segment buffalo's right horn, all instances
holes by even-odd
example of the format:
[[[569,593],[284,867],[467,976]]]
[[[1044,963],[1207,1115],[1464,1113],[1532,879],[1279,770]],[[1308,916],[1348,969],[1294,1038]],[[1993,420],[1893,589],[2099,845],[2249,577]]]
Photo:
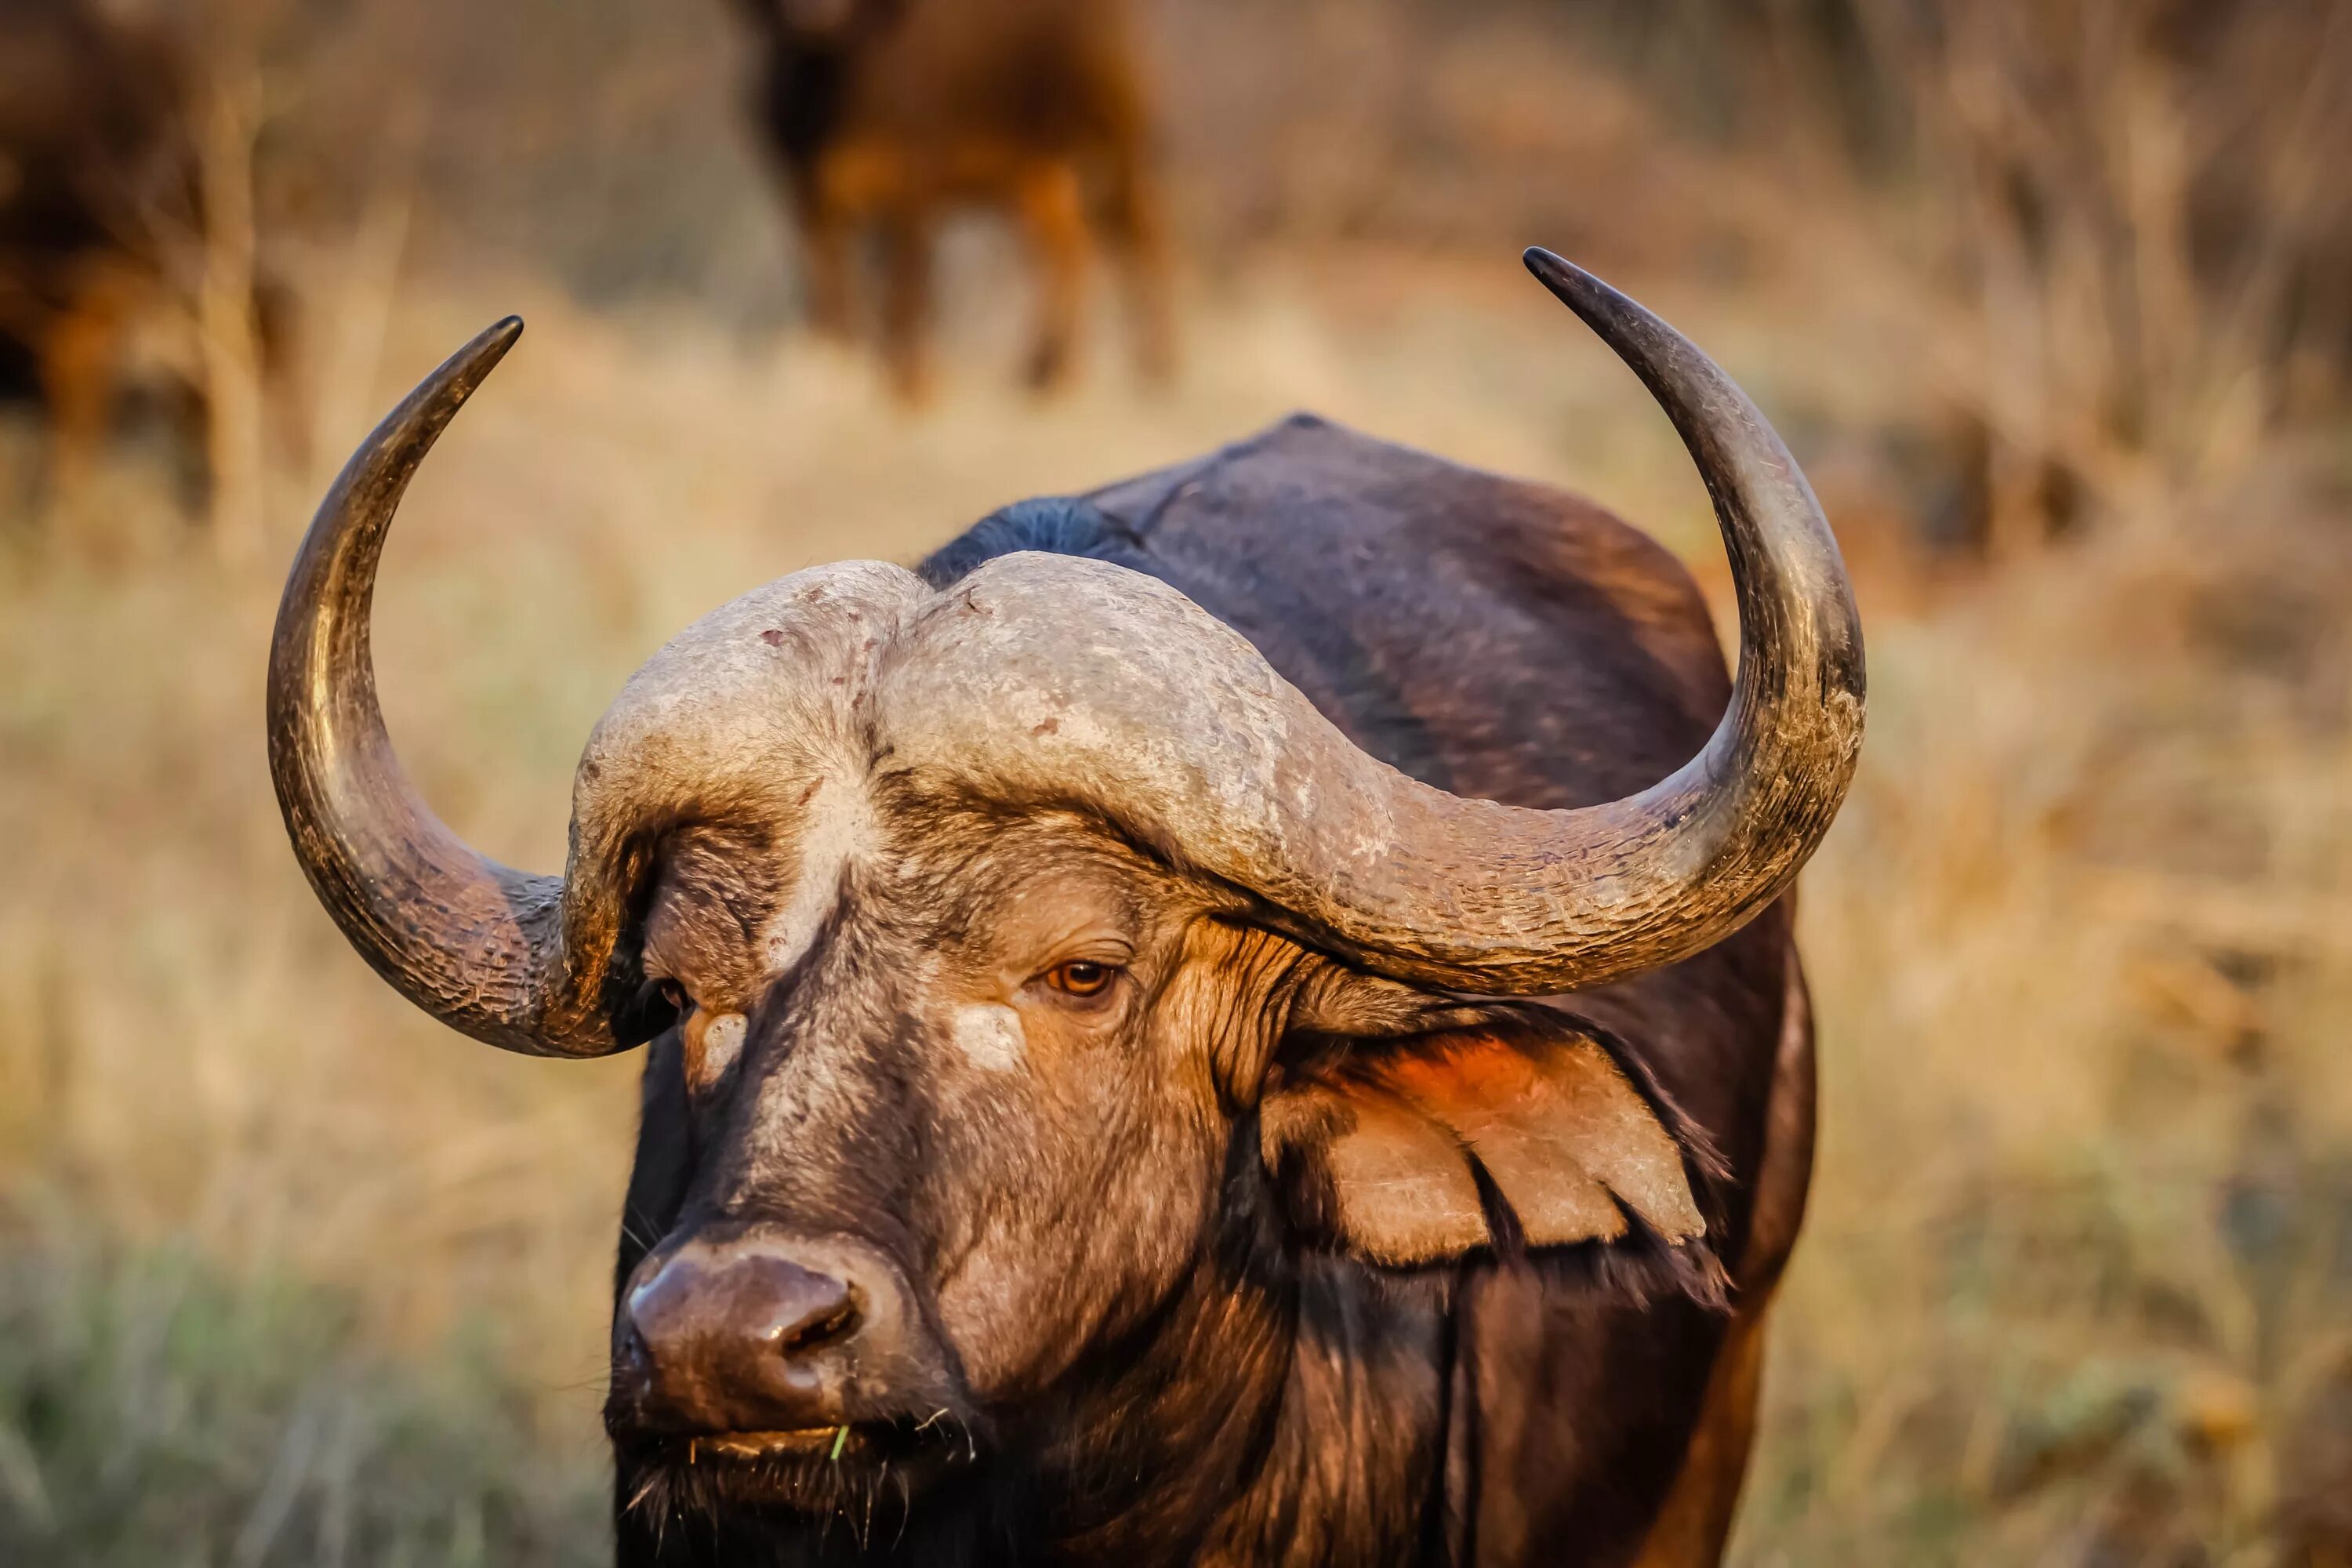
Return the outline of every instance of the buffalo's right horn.
[[[393,513],[416,467],[456,412],[519,337],[522,323],[511,316],[476,336],[406,397],[353,453],[313,519],[284,591],[272,640],[267,697],[270,767],[287,827],[310,886],[354,947],[395,988],[419,1006],[476,1039],[525,1054],[588,1057],[618,1049],[602,994],[616,922],[604,899],[566,899],[564,879],[520,872],[477,854],[436,818],[404,775],[386,732],[375,691],[369,623],[377,567]]]

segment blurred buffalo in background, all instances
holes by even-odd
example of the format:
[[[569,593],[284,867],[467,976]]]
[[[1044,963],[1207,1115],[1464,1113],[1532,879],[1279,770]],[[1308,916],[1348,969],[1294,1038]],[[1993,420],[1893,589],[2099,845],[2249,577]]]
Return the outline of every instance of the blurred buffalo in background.
[[[805,247],[810,309],[821,331],[845,339],[856,331],[855,248],[864,233],[878,231],[884,258],[881,342],[894,385],[904,398],[919,398],[927,384],[933,231],[948,209],[967,204],[1003,210],[1017,226],[1038,282],[1037,317],[1024,374],[1034,387],[1051,390],[1068,377],[1083,310],[1085,273],[1097,235],[1118,247],[1129,276],[1141,363],[1150,378],[1165,377],[1172,359],[1166,246],[1153,169],[1148,92],[1132,48],[1126,7],[1110,0],[736,0],[758,38],[760,57],[753,108],[758,132],[781,175]]]
[[[52,479],[69,491],[88,471],[111,430],[123,386],[142,368],[157,368],[216,470],[224,353],[249,373],[257,360],[281,358],[290,316],[286,290],[254,272],[248,194],[226,192],[207,161],[235,112],[208,89],[188,40],[147,15],[86,0],[0,0],[0,395],[39,401],[52,431]]]

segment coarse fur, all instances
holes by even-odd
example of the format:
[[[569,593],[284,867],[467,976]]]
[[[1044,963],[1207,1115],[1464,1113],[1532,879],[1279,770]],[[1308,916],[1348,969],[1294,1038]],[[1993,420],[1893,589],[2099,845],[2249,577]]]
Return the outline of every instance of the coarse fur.
[[[1811,1131],[1811,1042],[1784,902],[1693,959],[1566,999],[1504,1004],[1381,982],[1251,922],[1249,902],[1102,822],[943,792],[877,759],[866,854],[824,860],[830,901],[779,973],[749,955],[809,874],[759,816],[709,798],[660,830],[636,917],[646,971],[680,985],[690,1008],[748,1016],[748,1044],[715,1079],[690,1070],[690,1018],[655,1041],[616,1273],[616,1325],[631,1283],[692,1236],[752,1226],[855,1238],[918,1350],[887,1405],[840,1405],[855,1451],[729,1461],[644,1429],[616,1381],[616,1529],[622,1564],[796,1563],[866,1558],[928,1563],[1529,1563],[1654,1562],[1671,1516],[1678,1561],[1713,1560],[1736,1492],[1752,1384],[1719,1410],[1712,1373],[1728,1331],[1752,1331],[1801,1218]],[[1700,750],[1730,693],[1704,602],[1664,551],[1586,502],[1297,418],[1186,467],[992,515],[921,566],[935,589],[1005,553],[1040,550],[1112,562],[1169,583],[1247,639],[1360,748],[1432,785],[1521,806],[1575,807],[1635,794]],[[1662,1234],[1634,1185],[1613,1184],[1614,1238],[1527,1247],[1518,1194],[1469,1153],[1472,1245],[1409,1258],[1367,1257],[1350,1223],[1340,1145],[1355,1074],[1458,1059],[1592,1064],[1669,1136],[1705,1237]],[[955,1048],[952,1005],[1087,942],[1108,941],[1125,956],[1119,1000],[1085,1015],[1026,986],[1007,994],[1017,1071]],[[1704,1421],[1711,1469],[1685,1465]],[[1266,1136],[1278,1113],[1303,1141]]]

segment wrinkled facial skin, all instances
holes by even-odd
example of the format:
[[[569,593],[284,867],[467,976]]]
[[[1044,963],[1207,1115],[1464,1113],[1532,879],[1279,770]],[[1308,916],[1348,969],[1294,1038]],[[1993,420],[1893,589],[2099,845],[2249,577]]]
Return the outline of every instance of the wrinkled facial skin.
[[[928,1339],[922,1393],[898,1409],[855,1409],[856,1420],[919,1424],[945,1410],[941,1431],[1000,1435],[1086,1356],[1139,1331],[1197,1269],[1234,1138],[1234,1116],[1264,1075],[1283,1000],[1307,960],[1288,942],[1228,921],[1232,898],[1188,880],[1091,825],[1055,812],[1019,817],[887,794],[868,805],[831,803],[856,832],[817,827],[779,850],[713,826],[674,834],[644,914],[643,970],[681,1005],[677,1058],[691,1126],[691,1175],[656,1258],[712,1226],[762,1225],[798,1236],[853,1236],[898,1270]],[[735,1501],[823,1504],[802,1476],[745,1474],[721,1494]],[[900,1473],[919,1485],[926,1472],[899,1452]]]

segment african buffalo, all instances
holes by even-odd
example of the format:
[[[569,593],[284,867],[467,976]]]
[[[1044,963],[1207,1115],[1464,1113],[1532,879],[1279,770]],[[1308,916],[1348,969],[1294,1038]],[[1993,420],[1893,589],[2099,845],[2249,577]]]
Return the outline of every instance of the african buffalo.
[[[105,441],[136,340],[144,332],[171,344],[173,386],[199,422],[210,416],[192,331],[153,332],[160,322],[193,327],[206,243],[197,74],[184,38],[166,27],[89,0],[0,0],[0,391],[39,399],[52,431],[55,470],[66,485],[88,468]],[[265,355],[281,359],[289,323],[289,295],[267,277],[256,280],[253,306]]]
[[[1120,0],[737,0],[760,47],[754,115],[758,133],[780,174],[803,239],[813,316],[823,331],[847,337],[854,314],[852,250],[864,232],[879,233],[885,250],[884,353],[898,393],[918,398],[927,386],[932,231],[949,208],[974,205],[1005,211],[1018,226],[1041,289],[1026,376],[1042,389],[1066,376],[1084,306],[1084,276],[1097,230],[1118,248],[1127,268],[1145,373],[1163,376],[1172,358],[1166,257],[1146,94]]]
[[[922,1563],[1707,1563],[1719,1554],[1752,1428],[1762,1322],[1810,1179],[1812,1034],[1784,894],[1832,820],[1854,766],[1864,714],[1860,633],[1835,542],[1790,454],[1727,376],[1657,318],[1554,256],[1530,251],[1532,269],[1639,374],[1681,431],[1716,500],[1741,612],[1738,681],[1727,682],[1700,595],[1668,553],[1588,502],[1299,418],[1179,468],[992,516],[916,569],[861,561],[796,573],[710,614],[654,656],[596,725],[578,770],[566,873],[534,877],[481,858],[437,821],[403,777],[377,709],[367,647],[372,584],[394,504],[428,447],[520,330],[496,325],[438,369],[361,447],[323,504],[292,570],[272,648],[268,722],[278,795],[301,865],[342,931],[396,989],[461,1032],[525,1054],[594,1057],[651,1040],[614,1308],[610,1404],[623,1563],[799,1563],[870,1553]]]

